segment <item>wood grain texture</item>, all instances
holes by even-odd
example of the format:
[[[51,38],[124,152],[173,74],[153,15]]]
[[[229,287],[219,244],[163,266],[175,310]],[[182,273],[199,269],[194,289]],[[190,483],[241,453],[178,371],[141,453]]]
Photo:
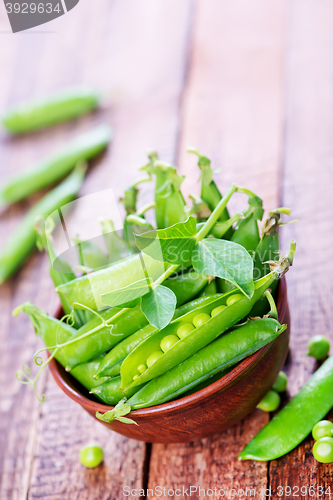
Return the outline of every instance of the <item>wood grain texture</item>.
[[[185,190],[198,192],[197,181],[199,174],[195,158],[185,153],[186,147],[191,145],[211,158],[215,168],[223,167],[222,172],[216,175],[217,182],[225,190],[233,181],[252,189],[265,200],[265,208],[271,209],[279,205],[283,124],[283,93],[284,75],[283,71],[285,20],[285,2],[272,2],[265,4],[259,1],[249,3],[239,0],[234,2],[198,2],[194,17],[191,50],[191,59],[182,109],[182,130],[179,148],[179,161],[181,173],[187,175]],[[230,491],[233,487],[253,486],[260,490],[257,498],[264,498],[261,489],[267,486],[267,464],[237,463],[237,453],[268,420],[268,416],[255,412],[231,431],[193,445],[182,445],[180,451],[173,445],[167,446],[153,445],[149,481],[150,488],[162,481],[164,485],[172,485],[178,478],[181,484],[200,484],[204,489],[216,484]],[[230,204],[233,210],[243,207],[245,199],[240,197]]]
[[[0,132],[1,164],[0,183],[13,173],[24,169],[61,145],[77,133],[105,121],[112,124],[115,130],[114,141],[106,154],[94,163],[95,167],[90,170],[81,194],[86,195],[111,187],[117,198],[137,175],[137,168],[146,161],[145,150],[153,147],[159,150],[166,160],[174,161],[179,123],[179,107],[186,64],[191,1],[179,3],[175,0],[168,2],[149,0],[143,6],[134,1],[102,0],[93,11],[89,2],[83,2],[72,12],[53,23],[55,33],[40,30],[11,36],[6,33],[6,44],[0,47],[1,80],[0,95],[1,109],[26,99],[47,94],[51,91],[81,83],[101,89],[105,98],[105,107],[98,112],[70,123],[18,138],[10,138]],[[1,287],[0,339],[4,355],[0,368],[0,379],[2,390],[0,432],[0,499],[51,498],[119,498],[121,487],[129,482],[134,485],[142,485],[145,466],[146,445],[131,441],[126,441],[97,424],[51,385],[46,386],[47,402],[41,408],[30,387],[23,387],[15,379],[15,373],[24,363],[31,364],[33,353],[40,347],[27,317],[11,318],[11,311],[17,305],[29,299],[52,314],[57,302],[48,273],[48,264],[44,256],[34,255],[16,277]],[[105,443],[107,457],[104,466],[91,473],[80,469],[77,454],[80,444],[89,441],[91,437]],[[7,209],[0,216],[1,245],[9,233],[16,227],[23,215],[39,195]],[[39,386],[41,392],[48,382],[44,377]],[[7,26],[2,18],[0,26]]]
[[[296,239],[298,245],[294,268],[288,277],[289,294],[292,318],[291,357],[288,365],[289,393],[293,397],[309,378],[317,367],[313,359],[306,356],[308,339],[315,334],[325,334],[333,341],[332,328],[333,323],[332,246],[332,220],[333,200],[332,196],[333,170],[332,132],[333,128],[333,89],[332,85],[333,63],[333,4],[325,0],[319,3],[294,1],[290,4],[287,70],[286,131],[283,194],[282,203],[293,208],[293,216],[302,218],[298,224],[284,228],[283,237],[285,248],[292,236]],[[272,491],[276,491],[279,485],[293,487],[312,486],[316,492],[318,486],[332,486],[333,474],[332,465],[320,465],[313,458],[311,451],[313,441],[307,439],[302,445],[285,457],[270,464],[270,476]],[[309,493],[304,498],[312,498]]]

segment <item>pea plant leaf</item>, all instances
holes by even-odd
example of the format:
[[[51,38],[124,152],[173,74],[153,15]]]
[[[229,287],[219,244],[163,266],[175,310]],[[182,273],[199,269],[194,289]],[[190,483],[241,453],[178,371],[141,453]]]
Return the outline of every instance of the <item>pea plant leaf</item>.
[[[238,244],[230,241],[211,238],[207,238],[198,243],[195,247],[192,254],[192,261],[193,267],[197,273],[201,274],[212,275],[226,280],[230,282],[249,298],[253,295],[254,291],[253,274],[253,260],[245,248]]]
[[[126,287],[115,290],[101,295],[102,301],[105,304],[111,307],[119,306],[126,307],[133,307],[139,303],[141,297],[149,292],[152,281],[151,277],[134,282]]]
[[[197,232],[196,227],[196,220],[194,217],[190,216],[186,221],[177,223],[165,229],[150,231],[135,236],[137,247],[146,254],[157,260],[179,265],[190,260],[193,249],[196,243],[195,237]]]
[[[161,329],[168,325],[172,319],[175,311],[177,299],[173,291],[168,288],[161,285],[158,285],[148,293],[142,297],[141,308],[142,311],[151,325],[155,326],[156,328]]]

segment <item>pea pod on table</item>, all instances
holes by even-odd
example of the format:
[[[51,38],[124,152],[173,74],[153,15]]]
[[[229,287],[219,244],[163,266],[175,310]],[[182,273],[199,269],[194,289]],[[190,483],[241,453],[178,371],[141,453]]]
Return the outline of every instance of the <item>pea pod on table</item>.
[[[76,167],[74,171],[58,186],[46,195],[35,205],[30,210],[18,227],[9,238],[2,249],[0,256],[0,284],[2,283],[18,270],[24,261],[32,252],[35,247],[36,242],[35,221],[38,216],[46,217],[56,210],[70,202],[75,198],[83,182],[86,168],[81,165]]]
[[[304,440],[312,430],[314,425],[322,419],[333,407],[333,397],[332,393],[333,381],[333,357],[331,355],[313,375],[297,395],[278,413],[273,418],[248,444],[238,457],[242,460],[251,460],[266,461],[276,459],[288,453]]]
[[[291,262],[284,258],[283,264],[274,271],[255,283],[255,290],[251,299],[240,293],[238,289],[231,290],[218,298],[213,298],[210,303],[194,310],[171,322],[168,326],[152,335],[140,344],[124,361],[121,368],[122,388],[125,392],[130,388],[146,382],[157,376],[161,375],[189,357],[212,341],[246,316],[251,310],[254,304],[277,277],[288,269]],[[145,367],[145,371],[138,370],[139,365]],[[163,348],[164,341],[168,344]],[[170,340],[171,346],[166,340]]]
[[[14,134],[19,134],[28,132],[51,126],[52,125],[73,119],[94,110],[100,103],[100,97],[98,93],[89,89],[81,87],[82,88],[74,88],[59,92],[46,98],[25,103],[11,109],[2,118],[2,122],[5,128],[10,132]]]
[[[225,334],[183,361],[169,371],[150,381],[133,396],[128,399],[127,403],[134,409],[143,408],[160,404],[176,398],[208,379],[215,374],[230,367],[258,350],[275,339],[281,333],[285,330],[286,326],[271,318],[265,318],[247,322],[230,330]]]
[[[25,170],[6,182],[0,191],[0,205],[13,203],[23,199],[36,192],[57,182],[70,173],[79,161],[86,161],[94,157],[103,151],[107,146],[111,138],[111,129],[107,126],[103,125],[82,134],[70,141],[64,147],[40,162],[35,168]]]

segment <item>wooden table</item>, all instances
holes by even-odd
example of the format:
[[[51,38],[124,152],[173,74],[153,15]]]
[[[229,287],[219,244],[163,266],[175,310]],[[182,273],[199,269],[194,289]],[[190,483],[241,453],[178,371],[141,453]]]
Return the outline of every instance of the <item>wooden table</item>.
[[[268,210],[283,205],[293,208],[293,217],[302,221],[282,229],[282,249],[287,250],[291,236],[296,238],[298,246],[295,264],[288,276],[289,297],[292,316],[291,351],[286,369],[289,376],[289,395],[295,395],[316,367],[312,359],[306,357],[307,339],[318,332],[332,336],[333,314],[332,302],[333,122],[333,4],[331,0],[251,0],[200,0],[196,2],[188,0],[99,0],[92,11],[92,2],[82,1],[72,12],[50,24],[26,33],[11,35],[4,10],[0,5],[0,110],[23,99],[82,82],[105,91],[109,103],[103,111],[69,124],[14,140],[1,134],[1,181],[13,172],[22,170],[77,133],[98,122],[107,121],[114,125],[114,140],[108,151],[90,172],[81,194],[90,194],[111,186],[118,197],[144,162],[146,149],[156,148],[163,159],[178,164],[180,173],[189,175],[183,187],[186,194],[196,189],[198,174],[194,158],[184,152],[191,144],[212,158],[215,167],[223,167],[216,177],[223,190],[233,181],[251,188],[262,197]],[[58,302],[47,273],[48,263],[45,256],[35,254],[16,277],[0,288],[1,387],[0,452],[1,499],[121,499],[125,485],[136,490],[150,487],[224,489],[226,498],[241,498],[240,489],[255,488],[256,498],[265,498],[265,489],[271,488],[271,498],[289,498],[287,486],[294,487],[292,494],[305,498],[332,498],[316,492],[319,485],[325,488],[333,484],[333,466],[316,464],[311,453],[312,441],[308,439],[289,455],[271,463],[237,462],[237,454],[270,418],[258,410],[221,435],[188,444],[151,445],[126,439],[109,431],[93,420],[63,394],[47,373],[39,385],[46,395],[46,402],[40,406],[30,389],[15,381],[15,372],[25,363],[31,364],[33,354],[39,346],[27,317],[12,318],[11,312],[15,306],[29,299],[52,314]],[[105,451],[105,464],[94,470],[85,470],[78,461],[78,449],[92,439],[101,444]],[[38,195],[1,213],[0,223],[1,243],[6,238]],[[209,498],[202,495],[192,492],[192,498]],[[160,498],[157,492],[147,497]]]

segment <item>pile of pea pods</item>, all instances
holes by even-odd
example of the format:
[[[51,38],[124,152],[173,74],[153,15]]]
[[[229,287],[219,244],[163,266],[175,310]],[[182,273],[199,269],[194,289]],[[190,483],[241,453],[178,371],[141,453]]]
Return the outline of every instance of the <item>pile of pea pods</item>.
[[[261,199],[250,190],[233,184],[223,197],[214,181],[210,159],[191,149],[198,157],[198,175],[201,186],[201,195],[192,195],[190,204],[186,205],[181,189],[182,178],[174,166],[161,161],[155,152],[150,153],[141,177],[126,190],[122,200],[125,210],[123,231],[116,231],[107,213],[101,221],[104,244],[99,245],[95,240],[75,241],[81,265],[73,269],[63,256],[57,256],[53,247],[54,221],[39,217],[35,223],[38,247],[47,249],[50,259],[50,274],[62,305],[63,317],[52,317],[32,303],[25,303],[15,309],[14,314],[25,311],[45,346],[34,357],[40,369],[34,378],[24,369],[18,375],[18,380],[33,385],[37,396],[36,382],[41,372],[53,357],[83,386],[90,398],[101,401],[107,405],[116,405],[125,399],[132,410],[157,405],[196,391],[222,376],[243,359],[274,340],[287,326],[279,324],[275,302],[278,290],[278,281],[292,265],[296,242],[291,243],[289,254],[284,258],[279,251],[279,229],[282,214],[290,215],[290,209],[282,208],[269,212],[260,232],[258,222],[262,220],[264,212]],[[231,197],[239,193],[246,194],[247,204],[241,212],[230,217],[227,205]],[[139,207],[139,187],[153,184],[153,202]],[[47,359],[43,352],[47,349],[52,354]]]

